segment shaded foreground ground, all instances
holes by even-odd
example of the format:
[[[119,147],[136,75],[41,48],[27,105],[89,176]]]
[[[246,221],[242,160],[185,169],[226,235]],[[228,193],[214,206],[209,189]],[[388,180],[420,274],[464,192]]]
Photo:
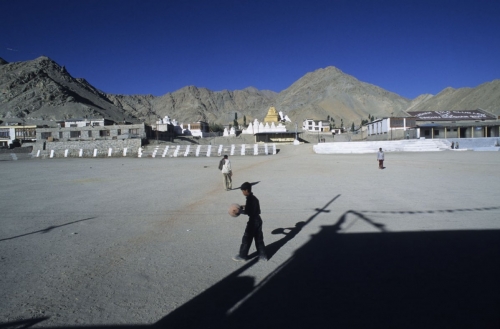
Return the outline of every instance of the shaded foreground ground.
[[[230,260],[238,249],[246,218],[229,218],[227,211],[228,204],[245,202],[240,190],[224,191],[217,158],[157,159],[70,159],[2,162],[0,206],[0,328],[37,327],[87,327],[222,328],[302,328],[306,327],[367,328],[498,328],[500,324],[500,248],[499,155],[495,152],[387,153],[385,170],[380,171],[374,155],[315,155],[308,145],[298,147],[286,146],[275,156],[232,157],[235,187],[246,181],[254,183],[254,193],[260,199],[264,222],[264,235],[270,260],[264,263],[253,260],[241,265]]]

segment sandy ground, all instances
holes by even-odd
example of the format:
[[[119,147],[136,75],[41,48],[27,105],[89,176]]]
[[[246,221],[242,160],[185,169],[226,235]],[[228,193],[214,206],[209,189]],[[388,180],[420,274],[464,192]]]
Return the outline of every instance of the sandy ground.
[[[480,231],[496,231],[500,230],[499,175],[500,155],[496,152],[386,153],[385,170],[379,170],[375,155],[315,155],[311,145],[286,145],[274,156],[230,156],[234,172],[233,188],[246,181],[254,183],[254,194],[260,199],[266,245],[275,245],[300,222],[308,223],[273,251],[268,262],[237,263],[230,259],[237,252],[246,221],[245,215],[235,219],[228,216],[227,209],[231,203],[244,203],[244,198],[238,188],[228,192],[223,189],[222,176],[217,168],[219,158],[61,159],[10,161],[1,163],[0,223],[0,327],[30,319],[41,319],[34,327],[54,327],[134,324],[138,326],[168,323],[175,312],[235,273],[252,279],[254,292],[293,258],[294,254],[324,229],[338,223],[337,233],[355,237],[363,233],[378,234],[403,232]],[[222,308],[233,308],[245,301],[240,297]],[[212,328],[208,320],[198,327]]]

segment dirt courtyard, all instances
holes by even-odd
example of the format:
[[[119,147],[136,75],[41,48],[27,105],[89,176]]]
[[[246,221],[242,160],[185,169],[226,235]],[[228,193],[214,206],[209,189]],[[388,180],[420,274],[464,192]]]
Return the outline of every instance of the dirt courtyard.
[[[285,145],[276,156],[229,156],[233,169],[233,190],[225,191],[218,167],[219,157],[175,158],[49,159],[2,162],[0,200],[0,328],[31,327],[84,327],[119,326],[167,328],[291,328],[318,327],[328,324],[340,328],[394,327],[405,328],[496,328],[500,321],[500,261],[500,152],[465,152],[385,153],[385,170],[379,170],[375,154],[345,155],[316,155],[310,145]],[[231,258],[238,250],[247,216],[232,218],[226,213],[229,204],[246,202],[238,187],[245,181],[254,183],[253,192],[259,198],[262,211],[264,238],[270,260],[265,262],[236,263]]]

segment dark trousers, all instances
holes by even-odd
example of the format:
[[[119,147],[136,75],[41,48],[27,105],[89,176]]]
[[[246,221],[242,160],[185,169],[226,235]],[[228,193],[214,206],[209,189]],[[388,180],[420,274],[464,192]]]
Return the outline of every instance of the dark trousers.
[[[262,220],[259,215],[258,217],[249,219],[243,236],[239,254],[241,257],[246,258],[248,255],[249,250],[253,240],[255,241],[256,248],[259,256],[266,256],[265,246],[263,238],[262,227]]]

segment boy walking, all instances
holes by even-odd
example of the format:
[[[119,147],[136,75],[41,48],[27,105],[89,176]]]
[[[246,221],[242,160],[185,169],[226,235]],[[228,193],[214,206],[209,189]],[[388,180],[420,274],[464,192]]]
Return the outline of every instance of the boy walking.
[[[232,171],[231,164],[229,160],[227,155],[224,155],[223,159],[221,161],[222,168],[221,171],[223,175],[223,181],[226,191],[228,191],[232,189]]]
[[[233,260],[238,261],[246,261],[248,258],[248,253],[253,240],[255,240],[255,244],[259,257],[259,261],[267,261],[267,256],[264,243],[262,229],[262,220],[260,216],[260,207],[259,200],[255,197],[251,191],[252,187],[248,181],[242,184],[240,188],[244,196],[246,196],[246,204],[242,208],[242,213],[248,215],[249,219],[247,223],[240,248],[239,254],[233,257]]]

